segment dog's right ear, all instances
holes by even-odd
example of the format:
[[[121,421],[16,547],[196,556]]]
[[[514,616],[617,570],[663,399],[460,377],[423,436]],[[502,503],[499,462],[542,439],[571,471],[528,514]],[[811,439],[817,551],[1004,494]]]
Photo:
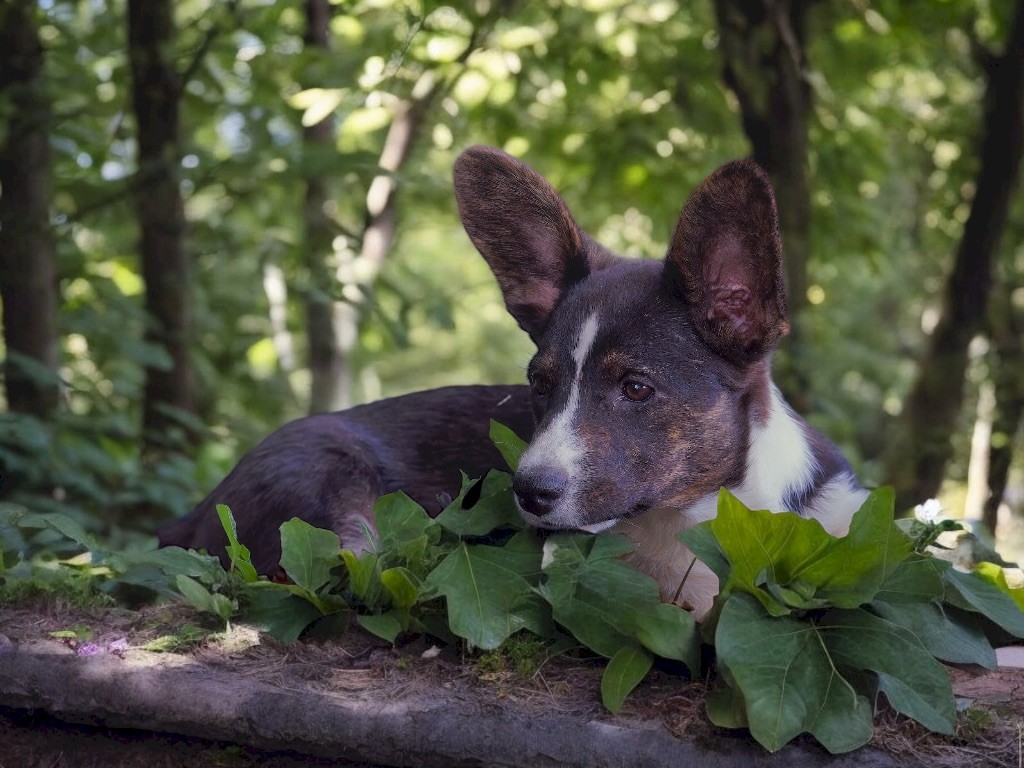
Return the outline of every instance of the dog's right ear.
[[[666,266],[666,281],[688,306],[694,326],[707,344],[721,355],[739,364],[749,364],[767,356],[790,328],[784,285],[779,221],[773,189],[767,174],[750,159],[725,164],[710,175],[690,197],[684,206],[669,249]]]
[[[569,286],[589,274],[588,253],[593,244],[572,218],[565,203],[544,178],[524,163],[494,147],[474,146],[463,152],[454,165],[454,186],[459,212],[464,228],[496,277],[510,313],[535,342],[542,336],[550,314]]]

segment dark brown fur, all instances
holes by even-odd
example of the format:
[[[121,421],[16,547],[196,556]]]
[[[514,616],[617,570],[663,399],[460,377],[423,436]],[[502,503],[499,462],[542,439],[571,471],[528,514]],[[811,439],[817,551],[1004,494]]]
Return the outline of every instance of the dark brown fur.
[[[225,559],[226,538],[214,509],[217,504],[229,505],[237,522],[239,539],[251,550],[255,567],[260,573],[275,574],[280,556],[279,525],[295,516],[319,527],[334,530],[346,546],[358,549],[366,543],[359,523],[364,519],[372,523],[372,503],[381,495],[401,489],[434,514],[440,511],[439,495],[459,492],[461,470],[475,478],[504,463],[488,438],[489,421],[492,417],[528,440],[533,427],[526,386],[471,386],[436,389],[388,399],[336,413],[316,415],[294,421],[277,430],[245,455],[233,470],[188,515],[159,530],[160,544],[204,549]]]

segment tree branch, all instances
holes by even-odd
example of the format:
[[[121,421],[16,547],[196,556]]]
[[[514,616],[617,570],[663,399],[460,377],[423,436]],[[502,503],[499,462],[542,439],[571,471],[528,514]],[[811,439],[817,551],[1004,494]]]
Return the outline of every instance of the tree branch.
[[[216,39],[225,29],[217,22],[211,22],[194,55],[179,77],[179,86],[183,90],[194,77]],[[226,13],[233,19],[237,21],[238,0],[227,0],[224,4],[227,8]]]

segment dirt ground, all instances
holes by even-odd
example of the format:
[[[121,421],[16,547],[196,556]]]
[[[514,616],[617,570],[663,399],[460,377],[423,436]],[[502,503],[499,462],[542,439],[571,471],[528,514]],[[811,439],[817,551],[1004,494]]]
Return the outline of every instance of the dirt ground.
[[[105,653],[137,652],[120,650],[163,647],[232,674],[287,686],[302,685],[380,699],[434,691],[513,705],[528,711],[577,714],[583,719],[608,718],[600,703],[601,663],[585,659],[518,659],[494,655],[463,656],[453,648],[434,649],[422,638],[394,648],[353,628],[336,638],[310,639],[286,646],[239,626],[227,634],[194,628],[196,614],[184,608],[154,607],[135,612],[121,609],[87,610],[39,601],[13,609],[0,607],[0,645],[52,639],[52,633],[74,629],[80,637],[61,639],[71,648],[88,641]],[[146,731],[106,728],[103,723],[79,724],[63,722],[45,713],[13,710],[0,699],[0,766],[159,768],[175,766],[238,768],[303,765],[341,767],[370,765]],[[1020,768],[1024,735],[1024,669],[990,671],[955,669],[950,671],[962,716],[955,736],[942,738],[883,708],[876,717],[876,735],[871,745],[895,757],[901,766]],[[724,732],[714,727],[703,714],[707,684],[683,679],[672,670],[656,670],[627,701],[623,715],[661,723],[672,734],[698,744],[722,738]],[[802,742],[818,749],[808,737]]]
[[[244,746],[130,729],[113,729],[67,723],[39,712],[27,712],[0,708],[0,768],[306,768],[376,768],[371,764],[324,758],[286,751],[266,751]]]

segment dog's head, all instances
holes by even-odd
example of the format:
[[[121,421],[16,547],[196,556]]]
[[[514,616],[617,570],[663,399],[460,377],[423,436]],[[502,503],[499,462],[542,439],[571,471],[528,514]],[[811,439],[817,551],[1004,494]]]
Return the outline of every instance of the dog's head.
[[[683,507],[742,478],[750,426],[766,417],[770,393],[768,370],[772,350],[789,329],[782,274],[781,247],[774,194],[766,174],[752,161],[735,161],[716,170],[686,201],[664,262],[616,258],[581,231],[561,198],[540,175],[516,159],[494,148],[474,147],[463,153],[455,165],[455,194],[466,231],[495,274],[509,311],[539,347],[528,369],[537,427],[532,444],[522,457],[513,485],[523,518],[536,527],[599,530],[654,508]]]

